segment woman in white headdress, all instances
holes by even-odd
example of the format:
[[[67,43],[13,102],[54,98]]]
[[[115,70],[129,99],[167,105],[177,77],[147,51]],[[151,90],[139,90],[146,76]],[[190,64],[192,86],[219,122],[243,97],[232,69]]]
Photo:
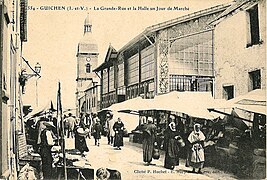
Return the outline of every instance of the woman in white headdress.
[[[203,144],[205,139],[205,135],[201,132],[200,127],[200,123],[199,125],[198,123],[194,125],[194,129],[191,133],[188,138],[188,140],[191,144],[192,145],[191,152],[191,156],[189,165],[193,167],[193,172],[195,172],[195,169],[198,168],[198,173],[201,173],[201,169],[203,168],[205,159],[204,156],[204,151]]]
[[[176,129],[176,125],[174,121],[175,119],[174,115],[170,115],[170,119],[171,121],[169,124],[169,125],[164,134],[164,145],[165,155],[164,166],[165,168],[173,170],[175,167],[179,165],[179,153],[180,149],[178,141],[181,137],[178,130]]]

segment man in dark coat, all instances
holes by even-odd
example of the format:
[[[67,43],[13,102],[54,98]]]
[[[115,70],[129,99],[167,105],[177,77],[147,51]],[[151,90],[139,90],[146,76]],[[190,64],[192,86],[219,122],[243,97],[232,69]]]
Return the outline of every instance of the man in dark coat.
[[[151,163],[152,159],[153,152],[155,144],[156,145],[157,145],[155,141],[156,139],[156,132],[157,128],[156,127],[153,123],[153,121],[152,117],[148,117],[148,124],[145,125],[143,131],[143,161],[147,163],[146,165],[149,165]]]
[[[101,139],[101,135],[102,127],[100,123],[100,119],[97,117],[95,118],[96,122],[93,127],[93,134],[95,141],[95,145],[100,146],[100,142],[99,140]]]
[[[121,150],[120,146],[123,146],[123,133],[124,125],[120,118],[121,117],[119,117],[117,122],[114,123],[113,130],[115,131],[114,146],[115,147],[117,147],[117,149]]]
[[[54,144],[54,136],[53,131],[52,131],[55,127],[52,122],[44,122],[45,127],[46,126],[44,130],[42,130],[40,137],[41,138],[40,149],[40,154],[42,162],[42,167],[43,175],[44,179],[51,179],[53,178],[53,174],[52,165],[53,159],[51,151],[51,149]]]

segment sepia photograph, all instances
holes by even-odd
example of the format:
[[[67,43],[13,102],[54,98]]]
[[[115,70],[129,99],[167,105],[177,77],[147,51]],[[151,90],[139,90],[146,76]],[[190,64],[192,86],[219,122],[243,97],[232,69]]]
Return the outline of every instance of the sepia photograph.
[[[266,179],[266,0],[123,0],[0,0],[0,19],[1,24],[0,39],[1,104],[0,127],[0,179],[9,180],[142,180],[157,179],[161,180],[182,179]]]

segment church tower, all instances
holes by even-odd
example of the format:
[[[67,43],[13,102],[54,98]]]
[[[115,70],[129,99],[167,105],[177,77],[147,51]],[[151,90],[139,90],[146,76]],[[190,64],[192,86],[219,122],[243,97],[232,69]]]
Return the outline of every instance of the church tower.
[[[92,71],[98,66],[98,55],[99,55],[97,43],[93,37],[92,28],[92,22],[88,14],[84,22],[84,33],[78,45],[77,56],[77,75],[76,82],[77,80],[76,95],[76,106],[78,109],[77,115],[81,112],[88,112],[88,108],[87,101],[88,97],[86,97],[86,91],[91,88],[91,89],[98,84],[99,84],[99,80],[98,76]]]

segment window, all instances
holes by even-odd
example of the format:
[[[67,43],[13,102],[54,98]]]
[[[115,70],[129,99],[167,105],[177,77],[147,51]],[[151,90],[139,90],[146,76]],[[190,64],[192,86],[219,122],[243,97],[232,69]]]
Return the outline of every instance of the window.
[[[259,27],[258,8],[257,4],[256,6],[255,6],[247,11],[249,16],[249,35],[250,40],[248,44],[248,46],[253,46],[251,45],[259,44],[260,40]]]
[[[127,70],[128,76],[128,84],[130,85],[134,85],[132,84],[138,83],[139,79],[139,58],[138,54],[135,54],[135,55],[129,58],[128,61],[128,72]]]
[[[124,84],[124,63],[122,63],[118,65],[118,87],[122,87]]]
[[[234,86],[232,85],[228,86],[224,86],[223,89],[223,98],[227,100],[234,98]]]
[[[90,73],[91,71],[91,66],[88,62],[86,65],[86,73]]]
[[[169,62],[169,73],[172,74],[196,75],[201,76],[213,76],[213,46],[212,31],[204,32],[177,39],[171,44],[169,55],[170,55]]]
[[[205,77],[199,76],[190,76],[174,75],[170,75],[169,78],[169,87],[170,91],[212,91],[213,86],[212,82],[213,82],[212,78]]]
[[[141,51],[141,81],[144,81],[150,79],[154,77],[154,48],[151,46],[146,48]]]
[[[114,84],[115,84],[114,79],[114,68],[112,65],[109,70],[109,92],[114,90],[115,89]]]
[[[108,91],[108,73],[106,68],[103,72],[103,82],[102,86],[103,90],[103,94],[107,93]]]
[[[96,107],[96,98],[94,96],[93,100],[94,98],[94,107]]]
[[[256,89],[260,89],[261,87],[261,75],[260,70],[256,70],[256,71],[249,72],[249,81],[250,79],[249,91]]]

